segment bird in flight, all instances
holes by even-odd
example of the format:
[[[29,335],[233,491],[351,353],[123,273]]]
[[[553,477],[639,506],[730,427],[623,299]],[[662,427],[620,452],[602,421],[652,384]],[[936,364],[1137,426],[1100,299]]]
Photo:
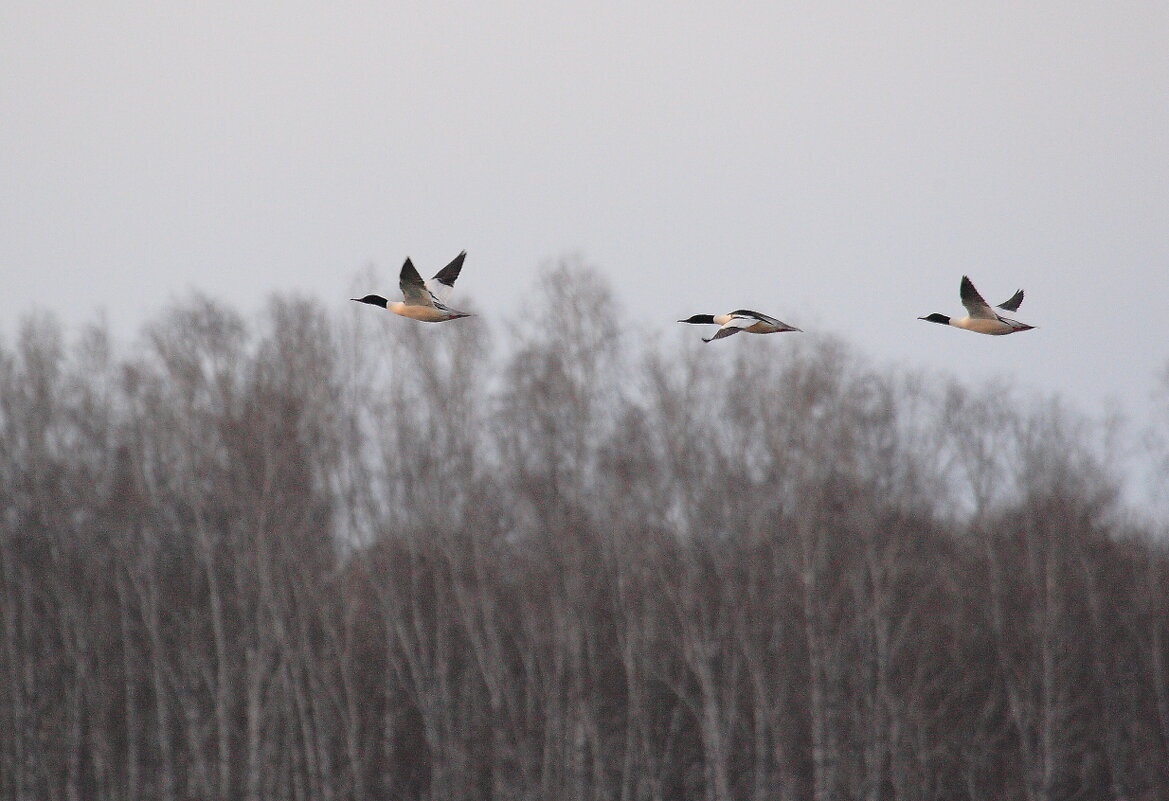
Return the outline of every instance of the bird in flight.
[[[750,333],[762,334],[793,331],[800,333],[800,329],[782,322],[777,319],[755,311],[741,309],[726,314],[712,315],[695,315],[677,322],[695,324],[720,325],[718,331],[710,338],[703,338],[704,343],[724,338],[742,331]]]
[[[967,311],[967,317],[953,318],[937,313],[918,318],[919,319],[989,335],[1004,335],[1033,329],[1035,327],[1004,316],[996,312],[982,297],[967,276],[963,276],[960,285],[961,302]],[[996,307],[1011,312],[1016,312],[1023,300],[1024,294],[1023,290],[1018,290],[1011,298]]]
[[[410,259],[406,259],[401,269],[399,285],[403,296],[403,301],[390,301],[380,295],[372,294],[351,300],[381,307],[401,316],[427,322],[441,322],[471,316],[471,313],[456,310],[447,306],[446,302],[460,273],[467,253],[463,251],[429,281],[424,281]]]

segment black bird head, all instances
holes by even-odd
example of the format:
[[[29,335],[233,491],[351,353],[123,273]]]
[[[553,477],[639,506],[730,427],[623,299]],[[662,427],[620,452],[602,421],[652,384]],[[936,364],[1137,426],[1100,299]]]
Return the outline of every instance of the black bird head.
[[[375,294],[371,294],[360,298],[352,298],[353,301],[365,303],[386,308],[388,303],[387,299]]]

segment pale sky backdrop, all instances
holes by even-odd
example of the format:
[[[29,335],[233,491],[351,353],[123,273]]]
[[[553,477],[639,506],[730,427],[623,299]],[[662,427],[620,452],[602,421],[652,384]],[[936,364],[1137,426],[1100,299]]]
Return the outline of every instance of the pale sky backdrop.
[[[429,276],[464,247],[470,253],[455,295],[486,316],[523,325],[521,290],[533,286],[540,264],[574,253],[609,277],[627,311],[649,336],[678,337],[679,317],[749,306],[808,330],[839,335],[882,363],[946,371],[1042,393],[1058,393],[1086,412],[1147,410],[1169,352],[1169,3],[1120,0],[1017,2],[493,2],[176,2],[6,0],[0,9],[0,332],[9,337],[18,318],[38,308],[93,321],[101,308],[125,336],[195,287],[242,310],[257,309],[274,290],[293,290],[344,307],[358,273],[373,263],[388,280],[365,289],[396,295],[396,272],[406,254]],[[979,336],[916,320],[929,312],[959,314],[958,282],[964,272],[996,304],[1022,286],[1028,295],[1017,317],[1040,328],[1005,338]],[[709,346],[785,348],[781,335]],[[613,319],[614,335],[630,336],[629,323]]]

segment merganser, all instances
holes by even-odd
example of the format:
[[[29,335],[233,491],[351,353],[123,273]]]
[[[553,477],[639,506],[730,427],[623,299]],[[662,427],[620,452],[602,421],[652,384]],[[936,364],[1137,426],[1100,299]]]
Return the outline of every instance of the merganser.
[[[404,301],[389,301],[384,297],[374,294],[351,300],[381,307],[401,316],[427,322],[440,322],[470,316],[472,314],[447,307],[445,303],[461,270],[467,252],[463,251],[429,281],[423,281],[410,259],[406,258],[400,273],[400,286]]]
[[[719,330],[710,338],[703,338],[704,343],[730,336],[742,331],[750,333],[762,334],[793,331],[800,333],[800,329],[758,312],[744,309],[740,309],[726,314],[712,315],[696,315],[678,322],[693,324],[711,324],[720,326]]]
[[[961,318],[953,318],[937,313],[918,318],[922,320],[948,325],[979,333],[991,335],[1004,335],[1033,329],[1035,327],[1003,316],[994,311],[982,297],[967,276],[963,276],[960,286],[960,298],[969,315]],[[1022,304],[1024,293],[1019,289],[1011,298],[997,307],[1013,313]]]

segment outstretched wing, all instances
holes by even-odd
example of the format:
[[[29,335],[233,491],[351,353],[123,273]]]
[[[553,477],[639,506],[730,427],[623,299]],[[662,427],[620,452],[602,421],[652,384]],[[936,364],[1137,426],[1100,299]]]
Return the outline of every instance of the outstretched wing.
[[[1024,298],[1024,292],[1021,288],[1008,300],[998,305],[998,308],[1013,312],[1017,311],[1021,304]]]
[[[719,339],[725,338],[737,333],[742,329],[734,327],[727,328],[726,326],[718,330],[711,338],[703,338],[703,342],[710,342]]]
[[[980,319],[997,319],[997,315],[978,292],[968,277],[963,276],[960,286],[960,293],[961,301],[971,318]]]
[[[753,310],[741,309],[729,313],[735,317],[745,317],[750,318],[743,327],[749,326],[755,322],[763,322],[772,325],[785,325],[777,319]]]
[[[722,326],[718,330],[711,338],[705,340],[707,342],[731,336],[755,324],[758,320],[753,317],[743,316],[738,312],[734,312],[732,318]]]
[[[406,305],[421,306],[434,306],[434,301],[423,280],[408,257],[402,267],[400,274],[400,287]]]
[[[425,282],[426,287],[434,297],[441,303],[446,303],[452,293],[454,284],[460,273],[466,256],[466,251],[462,251],[446,266],[431,279]]]

